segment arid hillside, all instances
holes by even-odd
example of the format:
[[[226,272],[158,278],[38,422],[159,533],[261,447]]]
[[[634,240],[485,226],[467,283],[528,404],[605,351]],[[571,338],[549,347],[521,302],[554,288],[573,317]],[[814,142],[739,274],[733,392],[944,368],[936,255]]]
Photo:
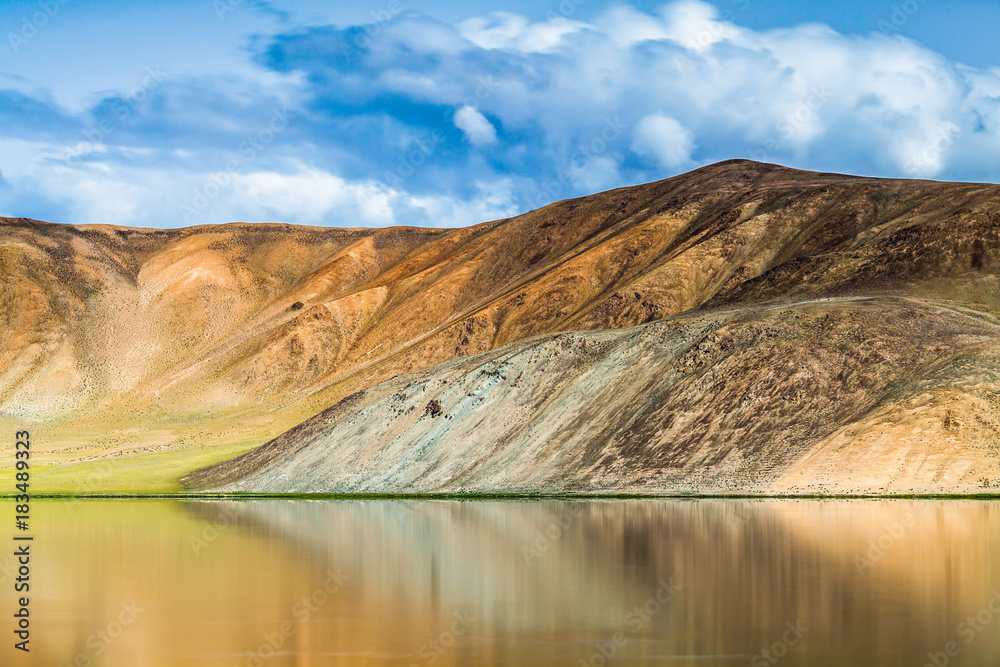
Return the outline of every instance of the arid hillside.
[[[552,334],[396,378],[355,395],[252,452],[184,479],[190,486],[231,492],[308,493],[608,493],[984,493],[1000,485],[1000,327],[996,321],[941,303],[898,298],[839,298],[676,318],[622,330]]]
[[[737,317],[728,311],[785,303],[809,310],[808,302],[831,297],[908,297],[907,305],[953,336],[955,358],[981,359],[991,342],[994,313],[1000,313],[1000,186],[884,180],[802,172],[746,161],[730,161],[666,180],[557,203],[518,217],[454,230],[398,228],[371,230],[236,224],[166,230],[60,225],[13,219],[0,220],[0,421],[37,426],[41,463],[51,468],[38,482],[64,490],[170,489],[190,470],[257,446],[346,397],[396,377],[547,333],[629,328],[685,313],[685,320]],[[906,320],[895,320],[900,300],[879,301],[880,329],[906,347]],[[806,355],[815,333],[783,323],[787,344]],[[888,405],[869,395],[855,409],[877,410]],[[859,306],[840,304],[829,317],[846,318]],[[834,396],[840,380],[832,372],[822,390]],[[577,335],[580,340],[625,333]],[[448,367],[483,363],[478,357]],[[904,381],[883,377],[890,387]]]

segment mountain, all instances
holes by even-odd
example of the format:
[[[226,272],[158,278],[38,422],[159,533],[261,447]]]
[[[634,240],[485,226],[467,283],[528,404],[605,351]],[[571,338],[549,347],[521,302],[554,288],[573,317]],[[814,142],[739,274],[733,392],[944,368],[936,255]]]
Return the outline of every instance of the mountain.
[[[179,476],[269,441],[263,448],[186,478],[187,485],[247,489],[375,489],[369,480],[384,480],[383,492],[422,490],[705,490],[990,488],[997,476],[992,359],[998,300],[1000,186],[875,179],[805,172],[745,161],[729,161],[666,180],[557,203],[514,218],[453,230],[399,228],[372,230],[236,224],[166,230],[61,225],[6,219],[0,225],[0,313],[0,421],[39,423],[50,484],[63,489],[94,468],[99,488],[175,488]],[[930,451],[896,450],[901,437],[923,432]],[[849,475],[842,465],[862,457],[872,479]]]
[[[799,493],[982,493],[1000,481],[1000,327],[991,319],[947,303],[897,297],[833,299],[678,317],[627,329],[545,335],[399,377],[358,393],[248,454],[187,477],[188,484],[226,492],[307,493]]]

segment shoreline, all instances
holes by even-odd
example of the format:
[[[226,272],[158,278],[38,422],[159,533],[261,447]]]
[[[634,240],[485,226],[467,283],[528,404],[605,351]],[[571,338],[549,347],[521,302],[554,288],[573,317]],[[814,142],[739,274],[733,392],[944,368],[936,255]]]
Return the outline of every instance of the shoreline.
[[[558,500],[569,501],[592,500],[970,500],[993,501],[1000,500],[1000,493],[959,494],[951,493],[907,494],[688,494],[669,493],[657,494],[599,493],[518,494],[476,493],[391,493],[369,494],[325,493],[201,493],[180,492],[176,493],[99,493],[77,494],[44,493],[32,494],[32,499],[57,500],[508,500],[512,501],[539,500]],[[17,494],[0,494],[1,499],[14,499]]]

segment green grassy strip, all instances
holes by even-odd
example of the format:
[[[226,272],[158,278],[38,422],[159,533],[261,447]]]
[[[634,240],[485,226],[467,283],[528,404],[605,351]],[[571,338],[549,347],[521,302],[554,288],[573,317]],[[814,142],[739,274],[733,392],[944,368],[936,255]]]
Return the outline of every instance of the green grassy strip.
[[[425,493],[371,493],[359,494],[337,493],[202,493],[178,492],[174,493],[91,493],[87,494],[55,493],[31,494],[32,499],[101,500],[116,499],[145,500],[323,500],[632,500],[655,499],[692,500],[721,499],[768,500],[944,500],[1000,500],[1000,493],[994,494],[849,494],[835,495],[813,494],[693,494],[563,493]],[[14,498],[16,494],[2,493],[0,498]]]

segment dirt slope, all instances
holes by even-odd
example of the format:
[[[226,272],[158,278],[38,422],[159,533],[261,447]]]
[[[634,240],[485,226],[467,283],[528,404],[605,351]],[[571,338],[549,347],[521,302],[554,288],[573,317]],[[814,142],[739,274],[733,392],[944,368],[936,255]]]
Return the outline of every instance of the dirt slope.
[[[392,380],[353,396],[253,452],[190,477],[188,483],[224,491],[374,493],[506,492],[821,493],[874,493],[983,492],[1000,480],[1000,372],[997,322],[940,303],[895,299],[838,299],[666,320],[623,330],[547,335]]]
[[[745,161],[730,161],[663,181],[561,202],[518,217],[455,230],[386,229],[370,230],[234,224],[171,230],[55,225],[24,220],[0,220],[0,422],[41,424],[47,443],[40,462],[54,466],[48,479],[74,480],[82,466],[99,467],[98,485],[134,484],[117,477],[127,462],[155,471],[156,486],[168,488],[186,471],[262,443],[351,394],[400,375],[546,333],[630,327],[694,310],[702,312],[839,296],[905,296],[949,301],[986,314],[998,312],[997,258],[1000,251],[1000,190],[997,186],[884,180],[802,172]]]

